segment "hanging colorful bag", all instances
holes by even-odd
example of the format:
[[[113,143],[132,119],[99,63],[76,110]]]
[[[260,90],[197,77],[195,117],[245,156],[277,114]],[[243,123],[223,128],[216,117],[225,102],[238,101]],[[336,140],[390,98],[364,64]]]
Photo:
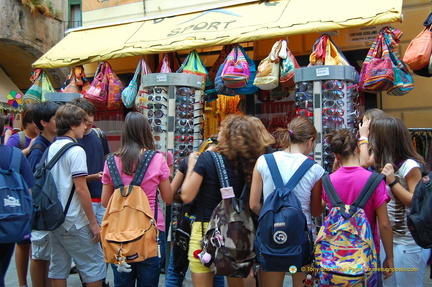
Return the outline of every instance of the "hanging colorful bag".
[[[282,41],[286,42],[282,44],[282,49],[285,49],[286,53],[286,57],[281,59],[280,70],[280,83],[283,87],[288,88],[295,86],[294,79],[294,70],[300,67],[294,56],[288,48],[287,46],[287,42],[284,40]]]
[[[147,100],[148,92],[147,87],[148,87],[147,83],[145,81],[145,77],[143,76],[152,73],[151,69],[150,68],[144,59],[143,57],[140,61],[141,61],[141,67],[140,84],[139,89],[137,95],[135,99],[135,108],[140,111],[141,111],[147,106],[146,102],[148,99]]]
[[[158,66],[156,73],[172,73],[172,71],[170,67],[169,58],[169,54],[164,54],[164,55]]]
[[[110,110],[117,110],[122,108],[121,94],[125,87],[124,83],[123,83],[112,69],[109,63],[107,61],[106,63],[105,71],[108,81],[108,86],[107,105],[107,109]]]
[[[41,101],[44,102],[45,100],[45,94],[55,92],[55,90],[52,85],[47,75],[43,70],[41,73],[40,82],[41,80]]]
[[[403,61],[413,70],[419,70],[428,65],[430,57],[432,53],[432,37],[431,26],[424,28],[422,32],[413,39],[410,43],[404,54]]]
[[[257,74],[255,62],[248,56],[244,49],[241,45],[237,45],[242,52],[247,62],[248,62],[250,74],[249,79],[245,87],[237,88],[234,89],[235,93],[238,94],[253,94],[257,92],[258,91],[258,87],[253,84],[256,77],[256,72]]]
[[[279,53],[281,46],[281,39],[274,44],[270,53],[266,58],[261,61],[257,68],[257,73],[256,77],[254,81],[254,85],[263,90],[270,90],[276,88],[279,84],[279,76],[280,70],[279,66],[280,62]]]
[[[126,108],[131,108],[134,106],[136,97],[138,92],[138,81],[140,80],[141,72],[141,65],[142,61],[140,59],[139,61],[136,70],[132,79],[129,84],[122,92],[121,98],[123,103]]]
[[[30,80],[33,83],[31,87],[28,89],[23,98],[23,106],[24,106],[29,103],[41,102],[42,100],[42,89],[41,76],[42,70],[40,69],[35,69],[32,73]]]
[[[316,41],[313,46],[311,55],[309,57],[309,62],[310,62],[308,66],[324,65],[326,53],[327,37],[323,37],[327,35],[321,35]]]
[[[225,84],[229,88],[240,88],[246,86],[250,76],[250,71],[248,63],[242,51],[236,45],[228,55],[222,73],[222,78]]]
[[[86,99],[93,103],[96,108],[100,110],[105,110],[106,108],[108,89],[108,82],[107,77],[105,73],[105,62],[101,62],[96,69],[95,76],[90,86],[84,96]]]
[[[227,56],[232,49],[232,45],[227,45],[222,48],[218,58],[215,62],[215,65],[220,64],[218,67],[214,66],[210,69],[209,74],[210,74],[210,76],[214,69],[218,68],[217,69],[216,75],[214,81],[215,89],[218,95],[219,94],[229,96],[234,96],[235,94],[235,90],[226,86],[222,78],[222,72],[224,68],[225,64],[227,60]]]
[[[414,81],[406,65],[402,60],[398,52],[398,44],[399,40],[403,33],[398,29],[390,27],[383,27],[383,34],[384,40],[389,49],[390,59],[391,59],[395,76],[393,86],[388,89],[387,92],[388,95],[401,96],[405,95],[414,88]]]
[[[376,38],[374,43],[372,45],[363,64],[360,76],[360,81],[359,86],[361,91],[375,94],[386,90],[393,86],[394,78],[394,72],[389,54],[388,48],[384,41],[382,33],[380,33]]]

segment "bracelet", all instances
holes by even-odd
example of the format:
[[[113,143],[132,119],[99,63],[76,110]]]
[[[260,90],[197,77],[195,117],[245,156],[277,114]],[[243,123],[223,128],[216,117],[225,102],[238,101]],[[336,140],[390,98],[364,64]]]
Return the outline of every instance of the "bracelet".
[[[393,182],[388,185],[391,189],[395,184],[399,183],[399,180],[397,179],[396,178]]]
[[[359,146],[363,144],[369,144],[369,141],[365,139],[364,140],[360,140],[358,143]]]
[[[369,140],[368,137],[361,137],[357,140],[361,141],[364,140],[368,141]]]

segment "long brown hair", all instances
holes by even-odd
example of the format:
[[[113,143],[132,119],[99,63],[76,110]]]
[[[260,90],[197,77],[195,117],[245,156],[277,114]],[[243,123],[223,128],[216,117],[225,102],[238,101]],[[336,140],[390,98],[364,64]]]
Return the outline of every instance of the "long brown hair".
[[[286,129],[278,129],[279,135],[278,141],[280,146],[285,149],[291,146],[291,144],[303,144],[307,142],[311,137],[314,141],[317,137],[317,130],[313,125],[307,118],[303,117],[294,118],[288,125]]]
[[[220,131],[222,140],[219,143],[214,150],[226,156],[237,172],[242,172],[246,181],[249,182],[251,181],[252,172],[256,161],[259,156],[264,153],[266,144],[265,145],[264,140],[260,135],[260,131],[257,127],[255,121],[250,119],[250,116],[247,116],[234,114],[228,116],[222,121]]]
[[[141,159],[141,155],[145,149],[151,150],[155,150],[155,146],[149,122],[145,116],[137,112],[129,112],[126,116],[123,126],[121,140],[122,144],[119,150],[114,154],[121,157],[122,165],[122,169],[124,173],[129,175],[133,174]]]
[[[408,159],[412,159],[416,161],[420,164],[425,164],[423,157],[416,152],[413,145],[411,136],[405,124],[398,118],[388,116],[388,117],[379,118],[374,121],[372,125],[372,132],[370,136],[370,142],[374,155],[378,171],[384,167],[386,163],[392,163],[397,170],[403,162]]]

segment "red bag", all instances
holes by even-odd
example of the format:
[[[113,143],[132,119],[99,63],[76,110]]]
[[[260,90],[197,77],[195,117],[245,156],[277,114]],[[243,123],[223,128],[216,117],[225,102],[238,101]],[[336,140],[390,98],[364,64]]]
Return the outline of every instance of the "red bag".
[[[413,70],[419,70],[428,65],[429,63],[430,57],[432,53],[432,33],[430,27],[425,27],[423,31],[412,40],[409,45],[404,54],[403,61]]]
[[[98,67],[96,71],[95,76],[90,86],[87,91],[84,95],[84,99],[85,98],[93,103],[97,109],[101,110],[105,110],[107,102],[108,84],[107,78],[105,72],[105,62],[101,62]]]
[[[107,109],[110,110],[114,110],[121,109],[123,105],[121,99],[121,94],[125,87],[124,83],[121,81],[112,69],[109,63],[105,62],[105,73],[107,77],[108,81]]]
[[[388,47],[384,41],[383,35],[380,33],[371,47],[365,60],[363,64],[360,76],[360,80],[359,85],[360,89],[364,92],[373,93],[378,93],[386,90],[393,86],[394,79],[395,77],[391,59],[390,58]]]

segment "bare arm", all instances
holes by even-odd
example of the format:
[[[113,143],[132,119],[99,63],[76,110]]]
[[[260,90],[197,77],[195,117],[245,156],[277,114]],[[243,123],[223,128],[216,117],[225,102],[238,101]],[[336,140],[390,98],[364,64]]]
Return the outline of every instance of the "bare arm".
[[[178,192],[184,180],[185,176],[182,172],[178,171],[177,172],[171,182],[171,188],[173,192],[174,196],[173,197],[173,201],[178,203],[182,203],[182,201],[179,193]]]
[[[88,189],[86,180],[84,175],[83,176],[73,178],[75,186],[75,191],[77,194],[80,202],[86,215],[89,221],[91,230],[93,234],[93,242],[100,242],[100,228],[97,222],[93,211],[90,193]]]
[[[263,183],[261,175],[257,169],[257,164],[256,164],[253,171],[252,178],[250,193],[250,199],[249,204],[252,211],[257,215],[259,215],[262,208],[261,197],[262,199],[263,191]]]
[[[392,193],[407,207],[411,206],[412,197],[416,186],[422,177],[421,174],[420,168],[416,167],[411,170],[406,176],[405,179],[408,186],[408,190],[403,187],[400,183],[394,184],[391,188]],[[386,175],[386,181],[387,185],[391,183],[395,180],[393,164],[388,163],[383,167],[382,173]]]
[[[4,136],[4,143],[5,145],[12,134],[12,131],[10,129],[6,129]]]
[[[108,207],[107,206],[112,195],[114,191],[114,186],[111,184],[103,184],[101,199],[101,202],[104,207]]]
[[[312,190],[311,195],[311,213],[313,217],[318,217],[321,215],[325,208],[325,202],[323,202],[321,198],[322,192],[322,181],[320,178],[320,180],[316,182]]]
[[[369,146],[368,142],[363,144],[359,145],[360,153],[360,165],[365,168],[368,168],[374,165],[374,163],[375,163],[373,154],[371,154],[369,150]],[[370,119],[366,119],[363,121],[364,122],[359,124],[359,133],[360,137],[363,137],[368,138],[369,136],[371,122]]]
[[[186,175],[183,183],[182,188],[181,198],[184,203],[188,203],[192,202],[197,195],[200,187],[203,180],[203,177],[199,174],[193,171],[193,169],[196,163],[197,159],[197,153],[191,153],[189,156],[188,167]]]
[[[381,239],[383,243],[386,255],[386,257],[383,264],[383,268],[394,268],[393,253],[393,234],[391,224],[388,216],[387,207],[387,203],[384,203],[376,209],[376,214],[378,218],[378,221]],[[389,278],[393,273],[392,269],[388,271],[383,272],[385,279]]]
[[[173,193],[171,187],[169,177],[168,179],[162,180],[159,184],[159,186],[158,186],[161,193],[162,200],[169,204],[172,202],[173,197]]]

